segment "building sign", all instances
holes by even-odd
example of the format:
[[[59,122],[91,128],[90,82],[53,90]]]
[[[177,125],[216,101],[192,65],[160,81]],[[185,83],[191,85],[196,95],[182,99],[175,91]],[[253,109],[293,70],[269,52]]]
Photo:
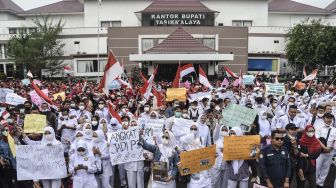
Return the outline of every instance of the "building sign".
[[[214,14],[212,13],[152,13],[148,14],[143,14],[142,23],[143,26],[175,26],[179,25],[186,26],[214,26]]]

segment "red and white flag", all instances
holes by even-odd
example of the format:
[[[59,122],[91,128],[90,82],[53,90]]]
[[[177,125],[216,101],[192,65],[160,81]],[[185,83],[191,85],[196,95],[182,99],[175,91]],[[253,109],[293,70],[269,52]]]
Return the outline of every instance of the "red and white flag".
[[[208,80],[206,75],[203,69],[199,66],[199,79],[200,83],[209,88],[212,88],[212,86]]]
[[[224,79],[221,84],[221,87],[225,86],[225,87],[229,86],[229,82],[227,78],[224,78]]]
[[[71,67],[69,66],[64,66],[64,73],[67,74],[71,74],[73,72]]]
[[[174,80],[172,84],[172,88],[179,88],[180,86],[180,80],[181,76],[180,78],[181,73],[180,75],[180,68],[182,67],[179,66],[176,73]]]
[[[9,118],[10,117],[10,113],[6,112],[8,111],[3,111],[1,115],[2,118],[5,119]]]
[[[131,89],[132,90],[133,90],[131,84],[126,82],[126,81],[123,80],[119,78],[116,78],[116,81],[121,85],[123,85]]]
[[[104,74],[99,86],[98,89],[103,89],[104,92],[108,97],[109,93],[109,84],[123,73],[123,69],[122,67],[116,58],[110,50],[107,63],[104,70]]]
[[[157,75],[158,66],[157,66],[154,71],[152,75],[150,77],[139,90],[140,92],[144,97],[144,98],[148,100],[150,96],[153,84],[154,84],[154,80],[156,73]],[[144,81],[146,81],[146,79],[147,78],[143,77]]]
[[[56,110],[58,110],[58,109],[55,103],[46,95],[37,87],[35,83],[34,84],[32,81],[31,86],[40,97],[47,103],[48,103],[48,105]]]
[[[29,70],[27,74],[28,79],[29,78],[33,78],[33,75],[31,71]]]
[[[242,86],[243,82],[243,74],[241,68],[240,70],[239,81],[239,85]]]
[[[84,84],[82,88],[82,89],[83,94],[85,90],[87,85],[87,80],[85,78],[84,83]]]
[[[307,77],[306,66],[304,66],[303,69],[303,74],[304,78]]]
[[[108,109],[111,116],[111,117],[116,118],[119,122],[120,124],[122,122],[121,119],[120,115],[115,111],[112,103],[110,101],[108,104]]]
[[[185,65],[181,67],[180,68],[180,78],[184,77],[185,76],[190,73],[195,72],[195,70],[192,64],[188,64],[186,65]]]
[[[302,81],[304,82],[305,81],[310,81],[315,79],[317,75],[318,69],[314,69],[312,73],[304,78]]]
[[[153,104],[154,108],[157,108],[162,106],[163,104],[164,106],[163,98],[160,92],[155,89],[157,88],[153,87],[153,91],[154,99]]]
[[[278,75],[276,75],[275,80],[274,84],[275,82],[275,84],[279,84],[278,77]]]
[[[227,74],[227,76],[232,77],[236,79],[240,78],[227,67],[225,65],[224,68]]]

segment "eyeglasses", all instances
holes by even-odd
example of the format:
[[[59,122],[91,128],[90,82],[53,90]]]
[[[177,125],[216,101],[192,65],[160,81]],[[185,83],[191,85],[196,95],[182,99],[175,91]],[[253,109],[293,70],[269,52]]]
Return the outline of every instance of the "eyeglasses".
[[[84,148],[80,148],[76,150],[79,152],[85,152],[85,149]]]
[[[167,136],[162,136],[162,139],[169,139],[169,137]]]
[[[199,129],[195,128],[190,128],[190,130],[196,130],[197,131]]]
[[[274,139],[277,141],[283,141],[285,139],[282,137],[275,137]]]

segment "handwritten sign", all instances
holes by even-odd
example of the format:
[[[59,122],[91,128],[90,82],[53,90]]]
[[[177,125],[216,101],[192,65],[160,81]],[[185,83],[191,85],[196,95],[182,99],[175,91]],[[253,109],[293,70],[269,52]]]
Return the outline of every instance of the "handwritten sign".
[[[215,163],[216,155],[216,145],[212,145],[212,146],[200,149],[184,152],[180,153],[180,160],[181,164],[180,173],[182,176],[185,175],[196,173],[201,171],[210,169],[214,164]]]
[[[40,106],[44,101],[37,93],[36,91],[32,91],[28,94],[30,94],[31,100],[35,105]],[[47,96],[48,96],[48,91],[49,93],[48,89],[42,89],[44,90],[40,90]]]
[[[285,94],[285,85],[283,84],[279,84],[265,83],[266,89],[266,95],[275,95],[284,96]]]
[[[260,135],[254,135],[252,136],[228,136],[224,137],[224,157],[223,155],[224,160],[249,160],[256,159],[259,157],[260,151]]]
[[[6,99],[6,95],[9,93],[14,93],[14,91],[10,89],[6,88],[0,88],[0,103],[5,103]]]
[[[25,115],[24,124],[24,132],[27,133],[43,133],[44,129],[47,124],[46,120],[46,116],[45,115],[35,114],[27,114]]]
[[[186,89],[184,88],[168,88],[166,94],[166,101],[170,101],[177,100],[181,102],[185,102],[186,100]]]
[[[61,179],[66,177],[67,173],[63,150],[63,146],[61,144],[57,145],[50,146],[42,145],[17,145],[16,148],[17,174],[17,179],[19,180],[52,179]]]
[[[209,92],[202,92],[194,93],[189,95],[190,97],[189,96],[190,101],[197,101],[202,99],[203,98],[209,98],[210,100],[211,96],[211,91]]]
[[[185,135],[189,133],[190,132],[190,128],[193,123],[194,123],[193,120],[186,119],[180,118],[174,118],[174,125],[172,127],[172,131],[176,137],[180,137]]]
[[[250,126],[253,122],[257,114],[257,111],[253,109],[247,108],[247,107],[231,103],[230,104],[230,105],[223,110],[222,115],[223,116],[222,120],[222,124],[225,124],[229,126],[230,127],[236,127],[238,126],[242,128],[242,130],[247,131],[250,129]]]
[[[149,119],[139,118],[139,123],[141,126],[142,127],[147,128],[151,128],[153,131],[153,136],[157,136],[155,137],[161,136],[161,135],[163,132],[164,125],[165,121],[162,119]]]
[[[55,99],[59,96],[61,96],[63,102],[65,99],[65,92],[59,92],[61,93],[54,94],[53,97]]]
[[[14,93],[7,93],[5,101],[6,104],[10,104],[11,105],[16,106],[20,104],[25,104],[23,103],[27,100],[26,99]]]

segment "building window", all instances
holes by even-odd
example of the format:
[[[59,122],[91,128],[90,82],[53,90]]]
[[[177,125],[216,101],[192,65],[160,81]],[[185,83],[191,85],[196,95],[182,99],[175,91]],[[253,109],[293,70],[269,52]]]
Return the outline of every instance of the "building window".
[[[79,73],[83,73],[98,72],[98,61],[96,60],[77,60],[77,72]],[[108,62],[105,60],[100,60],[99,68],[100,72],[103,72],[106,64]]]
[[[278,68],[278,59],[248,59],[248,71],[262,71],[277,72]]]
[[[9,28],[9,34],[17,34],[17,29],[15,28]]]
[[[117,21],[103,21],[101,22],[101,26],[102,28],[115,27],[121,27],[121,21],[119,20]]]
[[[274,40],[274,43],[278,44],[279,42],[279,40]]]
[[[204,45],[210,48],[215,49],[215,39],[213,38],[203,38],[202,41],[203,45]]]
[[[247,27],[251,27],[252,25],[252,21],[250,20],[233,20],[232,22],[232,26],[239,27],[243,26]]]
[[[141,43],[142,41],[142,50],[143,52],[148,50],[152,48],[154,45],[154,39],[150,39],[146,38],[147,39],[142,39]]]
[[[18,33],[21,34],[26,34],[27,33],[27,29],[25,28],[18,28]]]

